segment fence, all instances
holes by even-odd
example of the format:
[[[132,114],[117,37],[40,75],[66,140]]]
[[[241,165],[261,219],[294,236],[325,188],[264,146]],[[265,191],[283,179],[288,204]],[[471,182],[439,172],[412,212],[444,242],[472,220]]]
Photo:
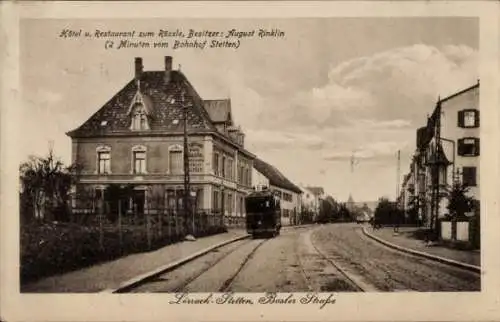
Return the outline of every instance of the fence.
[[[180,210],[160,207],[156,208],[139,209],[135,205],[132,210],[124,206],[124,202],[118,202],[117,209],[106,202],[97,202],[88,207],[71,209],[71,221],[80,225],[91,227],[99,231],[99,244],[101,248],[106,248],[106,244],[118,242],[121,247],[133,245],[132,248],[152,249],[156,246],[183,239],[186,234],[191,234],[196,237],[206,236],[226,231],[228,227],[236,227],[241,226],[242,221],[234,217],[224,217],[221,213],[206,209],[200,209],[187,213],[181,209]]]
[[[454,221],[446,220],[441,220],[439,227],[439,235],[441,240],[445,242],[450,242],[464,245],[470,248],[479,249],[480,247],[480,223],[479,216],[475,216],[467,220]]]

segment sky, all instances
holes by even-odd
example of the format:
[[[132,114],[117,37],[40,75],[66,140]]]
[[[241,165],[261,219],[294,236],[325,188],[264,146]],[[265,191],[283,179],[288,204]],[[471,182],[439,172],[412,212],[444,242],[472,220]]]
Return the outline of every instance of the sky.
[[[102,106],[134,76],[134,57],[143,57],[144,70],[163,70],[164,56],[173,56],[174,69],[181,68],[203,99],[231,98],[234,119],[246,133],[245,147],[265,161],[274,165],[296,184],[324,187],[326,193],[341,201],[346,201],[350,193],[356,201],[372,201],[384,196],[394,199],[397,180],[397,150],[401,151],[401,176],[408,171],[410,157],[415,149],[416,129],[425,124],[427,115],[431,113],[439,96],[446,97],[477,82],[479,29],[477,18],[364,18],[250,19],[246,20],[214,19],[61,20],[22,20],[20,32],[20,67],[22,102],[19,115],[29,130],[19,141],[22,157],[46,154],[50,142],[63,161],[70,164],[71,141],[64,133],[79,126]],[[192,48],[177,49],[163,48],[106,50],[104,40],[62,38],[58,35],[65,28],[87,31],[150,31],[183,29],[227,31],[234,28],[243,31],[264,28],[278,28],[286,33],[282,38],[242,39],[239,49],[222,48],[201,50]],[[351,154],[355,157],[356,163],[352,172],[350,165]]]

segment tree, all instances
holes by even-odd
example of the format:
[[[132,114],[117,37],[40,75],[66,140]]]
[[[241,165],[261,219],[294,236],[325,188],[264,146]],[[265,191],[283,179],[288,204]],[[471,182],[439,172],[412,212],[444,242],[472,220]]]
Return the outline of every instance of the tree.
[[[474,198],[468,196],[469,188],[465,185],[461,183],[457,180],[455,180],[449,189],[447,198],[448,202],[447,208],[449,213],[449,219],[457,220],[465,217],[465,214],[473,210],[475,201]]]
[[[390,202],[387,198],[383,197],[379,199],[379,202],[375,210],[374,219],[376,223],[383,224],[394,224],[400,222],[401,211],[398,210],[394,202]]]
[[[65,167],[63,163],[55,157],[52,149],[49,149],[48,155],[44,157],[31,156],[28,160],[20,165],[20,170],[21,192],[20,196],[21,200],[21,206],[25,209],[32,209],[33,218],[39,220],[62,220],[67,219],[67,203],[69,196],[71,185],[75,183],[80,173],[81,167],[76,165]],[[24,219],[31,219],[30,214],[25,214]]]
[[[317,219],[317,222],[321,223],[325,223],[333,221],[332,220],[332,219],[334,208],[334,201],[332,197],[328,196],[328,197],[320,201],[320,211],[319,215]]]
[[[415,224],[419,223],[420,225],[418,216],[419,202],[419,196],[413,195],[411,195],[408,202],[408,207],[406,211],[408,215],[408,219],[409,223]]]
[[[339,220],[343,222],[353,221],[352,220],[351,214],[347,207],[345,203],[341,203],[339,206],[338,215]]]

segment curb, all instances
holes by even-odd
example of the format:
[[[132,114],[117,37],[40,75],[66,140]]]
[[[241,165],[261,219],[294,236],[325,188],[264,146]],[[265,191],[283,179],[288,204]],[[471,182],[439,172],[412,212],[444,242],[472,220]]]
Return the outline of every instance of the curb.
[[[362,230],[364,235],[384,245],[397,250],[414,255],[425,258],[429,259],[449,265],[457,267],[481,274],[481,267],[479,266],[472,265],[457,261],[442,257],[414,250],[400,246],[396,245],[371,234],[366,230],[366,227],[363,227]]]
[[[174,262],[167,264],[149,272],[142,274],[132,278],[127,281],[120,284],[117,288],[107,289],[101,291],[98,293],[120,293],[125,292],[130,289],[147,280],[155,277],[169,271],[174,269],[195,259],[213,250],[234,242],[244,239],[249,237],[251,235],[245,234],[245,235],[233,238],[219,243],[204,249]]]

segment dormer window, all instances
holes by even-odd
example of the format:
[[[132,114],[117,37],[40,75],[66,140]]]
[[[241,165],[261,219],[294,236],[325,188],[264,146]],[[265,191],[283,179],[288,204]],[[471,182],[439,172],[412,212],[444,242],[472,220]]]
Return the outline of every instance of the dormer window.
[[[133,98],[131,102],[128,110],[128,114],[131,120],[131,124],[130,129],[134,131],[141,131],[150,129],[148,122],[148,117],[152,117],[152,113],[153,109],[152,100],[146,95],[141,92],[141,88],[139,80],[137,81],[137,92]]]
[[[145,113],[143,105],[139,104],[136,104],[132,111],[132,122],[131,129],[134,130],[146,130],[149,128],[148,126],[146,113]]]

